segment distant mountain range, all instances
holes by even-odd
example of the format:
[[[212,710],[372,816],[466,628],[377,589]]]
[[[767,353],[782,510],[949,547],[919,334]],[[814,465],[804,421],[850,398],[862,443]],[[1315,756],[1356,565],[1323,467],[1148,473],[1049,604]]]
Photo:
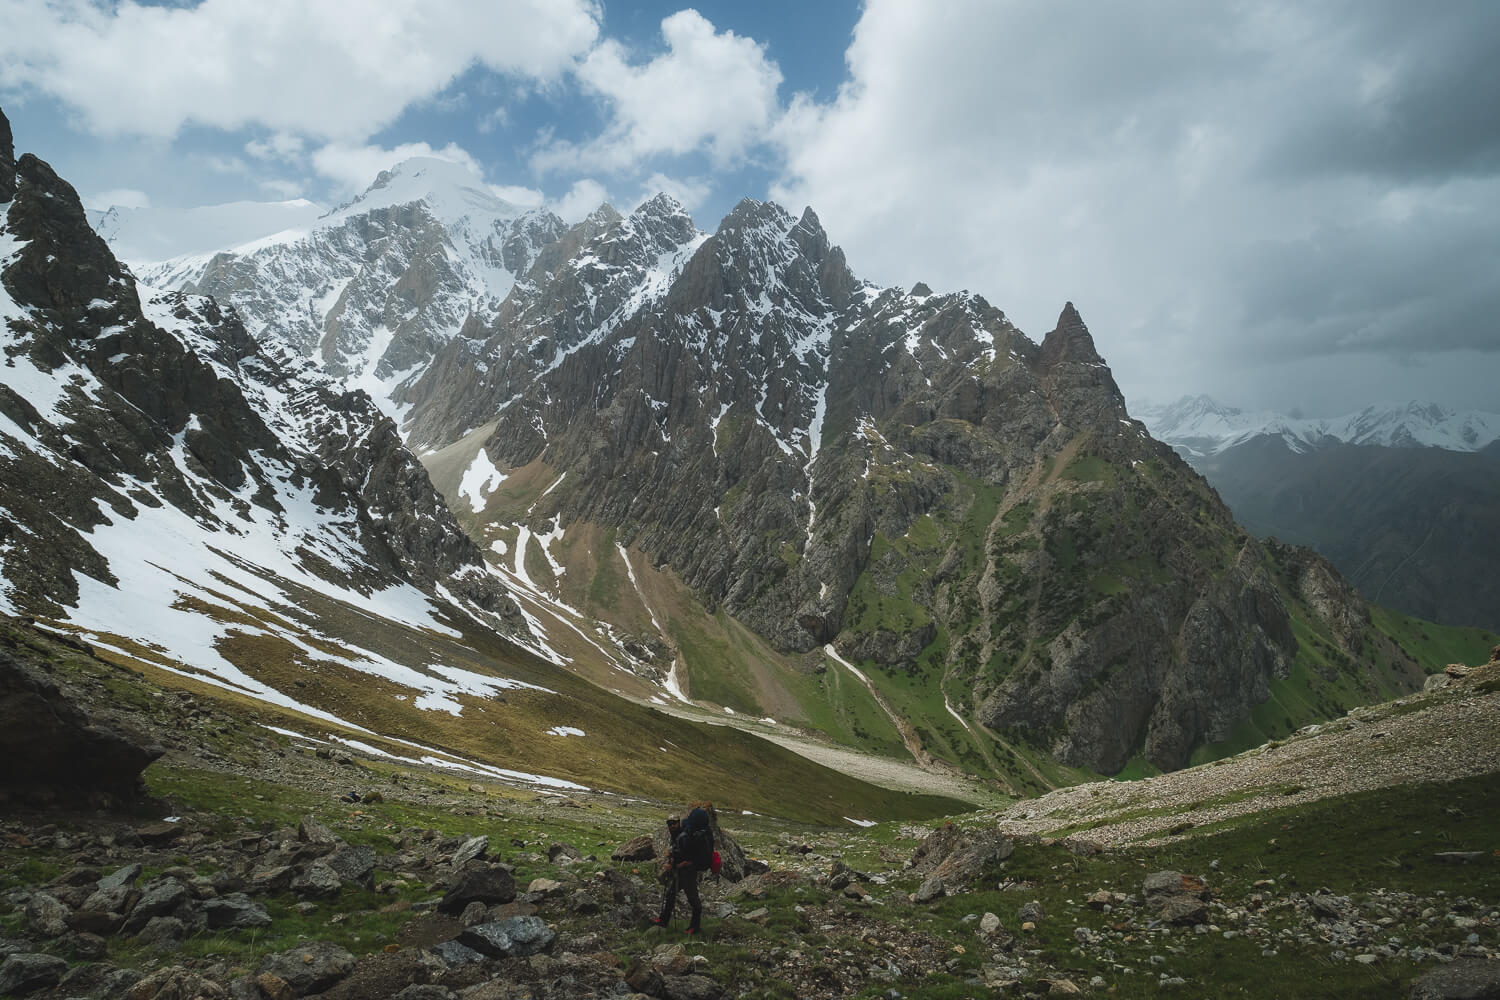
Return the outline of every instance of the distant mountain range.
[[[1206,395],[1185,396],[1170,404],[1137,404],[1130,408],[1156,438],[1171,445],[1188,458],[1213,455],[1258,437],[1279,437],[1292,451],[1302,453],[1336,444],[1369,445],[1403,448],[1432,447],[1470,453],[1494,447],[1500,439],[1500,414],[1477,411],[1454,411],[1433,403],[1416,402],[1371,406],[1356,413],[1330,418],[1305,418],[1264,411],[1248,411],[1220,404]]]
[[[1476,411],[1456,412],[1426,402],[1374,407],[1340,418],[1302,419],[1225,407],[1202,395],[1185,397],[1170,405],[1133,408],[1157,438],[1174,446],[1215,487],[1241,523],[1258,535],[1310,546],[1332,561],[1366,598],[1429,620],[1454,625],[1500,628],[1500,579],[1494,572],[1500,550],[1500,415]]]

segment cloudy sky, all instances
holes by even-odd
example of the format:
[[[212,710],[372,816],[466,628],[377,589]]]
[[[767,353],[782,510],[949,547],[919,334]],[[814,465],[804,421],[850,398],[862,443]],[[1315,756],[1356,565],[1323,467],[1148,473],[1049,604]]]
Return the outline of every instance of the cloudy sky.
[[[576,219],[606,199],[625,210],[660,188],[676,195],[708,229],[743,195],[814,208],[859,275],[881,283],[979,291],[1037,339],[1074,300],[1132,402],[1206,392],[1234,405],[1332,415],[1384,400],[1431,399],[1456,408],[1500,409],[1500,7],[1494,0],[1264,2],[1013,0],[771,0],[674,4],[541,0],[231,0],[157,4],[48,0],[0,0],[0,98],[21,149],[38,152],[74,183],[89,204],[147,207],[170,230],[175,210],[228,201],[305,198],[330,207],[362,189],[383,166],[418,152],[467,162],[504,196]]]

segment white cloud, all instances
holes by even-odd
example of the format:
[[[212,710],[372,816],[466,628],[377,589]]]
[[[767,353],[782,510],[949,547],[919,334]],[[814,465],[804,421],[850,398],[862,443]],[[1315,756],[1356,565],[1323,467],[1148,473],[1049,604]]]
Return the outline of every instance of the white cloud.
[[[142,209],[150,207],[150,199],[145,192],[127,187],[102,191],[84,198],[85,207],[91,210],[102,210],[112,207],[118,207],[132,209]]]
[[[527,209],[540,207],[545,201],[545,196],[540,190],[522,186],[489,184],[487,189],[497,197],[514,205]]]
[[[776,92],[783,76],[760,43],[729,31],[716,32],[713,25],[695,10],[687,9],[663,19],[661,27],[668,51],[643,64],[633,65],[625,48],[611,39],[598,44],[575,71],[585,89],[605,99],[612,118],[603,133],[587,143],[547,142],[532,156],[532,168],[542,171],[569,169],[625,170],[656,154],[680,155],[704,149],[721,166],[762,140],[780,111]]]
[[[610,199],[608,193],[602,184],[590,177],[575,182],[567,193],[552,206],[553,211],[567,223],[572,224],[580,221]]]
[[[267,193],[281,200],[291,200],[300,198],[303,192],[303,186],[298,182],[282,179],[269,179],[259,182],[259,187]]]
[[[1409,311],[1421,286],[1444,303],[1431,320],[1493,315],[1493,278],[1479,279],[1434,237],[1466,218],[1457,243],[1488,268],[1500,254],[1475,249],[1471,233],[1500,225],[1500,205],[1484,194],[1496,186],[1437,176],[1392,179],[1372,155],[1357,163],[1347,149],[1328,151],[1327,123],[1379,115],[1362,106],[1372,65],[1410,66],[1412,91],[1449,93],[1432,82],[1446,64],[1442,39],[1472,37],[1460,23],[1487,5],[1443,7],[1443,17],[1424,18],[1399,3],[1359,3],[1332,10],[1272,4],[1216,5],[1189,0],[1155,0],[1145,5],[967,0],[918,5],[893,0],[867,0],[846,57],[850,77],[830,102],[798,96],[774,129],[786,161],[771,196],[795,209],[811,203],[858,273],[884,283],[970,289],[985,295],[1035,338],[1050,330],[1063,302],[1075,300],[1126,391],[1166,396],[1235,379],[1255,359],[1348,351],[1455,349],[1493,332],[1463,321],[1443,341],[1388,302],[1399,274]],[[1493,114],[1494,102],[1471,100],[1475,125],[1449,130],[1468,170],[1479,161],[1477,117]],[[1431,161],[1390,149],[1388,157],[1414,175]],[[1365,150],[1401,138],[1370,124]],[[1402,108],[1385,86],[1379,93],[1383,108]],[[1416,216],[1391,225],[1392,208]]]
[[[99,133],[171,136],[189,122],[233,130],[253,124],[329,140],[359,141],[393,120],[408,104],[439,94],[457,75],[476,62],[502,73],[546,79],[563,72],[596,41],[600,12],[594,0],[490,0],[482,5],[459,0],[343,0],[315,3],[298,0],[206,0],[193,7],[144,5],[131,0],[106,6],[87,0],[0,0],[0,88],[49,92],[79,111],[88,128]]]
[[[305,143],[301,136],[285,132],[275,132],[264,140],[252,140],[246,143],[244,148],[248,155],[261,160],[295,160],[304,153]]]
[[[425,142],[402,143],[390,149],[377,145],[347,145],[331,143],[316,150],[311,157],[311,163],[318,173],[332,180],[347,194],[357,194],[369,187],[379,173],[404,160],[414,157],[432,157],[462,164],[478,177],[482,177],[483,171],[477,160],[465,150],[453,143],[435,149]]]

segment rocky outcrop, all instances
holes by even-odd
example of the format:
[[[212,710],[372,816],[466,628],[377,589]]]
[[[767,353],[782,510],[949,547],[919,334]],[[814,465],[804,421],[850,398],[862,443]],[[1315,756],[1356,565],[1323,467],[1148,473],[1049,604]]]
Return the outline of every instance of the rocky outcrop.
[[[118,724],[97,719],[67,695],[38,666],[35,652],[0,646],[0,799],[14,803],[50,803],[120,808],[132,805],[144,798],[140,777],[142,771],[163,753],[162,749]]]

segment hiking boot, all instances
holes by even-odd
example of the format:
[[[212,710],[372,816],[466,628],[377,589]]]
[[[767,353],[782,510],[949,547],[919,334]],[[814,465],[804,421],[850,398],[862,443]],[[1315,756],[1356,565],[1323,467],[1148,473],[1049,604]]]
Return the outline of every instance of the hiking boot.
[[[659,918],[652,918],[650,922],[650,926],[665,928],[669,926],[669,921]]]
[[[683,932],[687,935],[697,935],[701,933],[700,928],[692,926],[689,927]]]

